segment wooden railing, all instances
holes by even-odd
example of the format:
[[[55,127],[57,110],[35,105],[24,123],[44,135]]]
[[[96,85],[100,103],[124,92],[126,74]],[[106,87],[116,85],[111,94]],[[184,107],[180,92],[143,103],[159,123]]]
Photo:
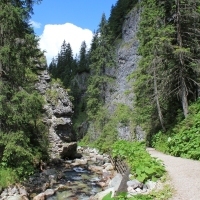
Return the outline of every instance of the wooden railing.
[[[121,157],[112,158],[112,156],[109,156],[112,164],[117,172],[123,175],[125,174],[125,173],[128,169],[128,167],[126,163],[121,159],[119,158]]]

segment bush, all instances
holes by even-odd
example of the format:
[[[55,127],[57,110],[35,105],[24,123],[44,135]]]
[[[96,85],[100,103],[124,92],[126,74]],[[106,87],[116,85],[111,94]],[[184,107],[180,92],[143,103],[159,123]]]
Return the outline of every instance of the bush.
[[[7,186],[11,185],[17,181],[18,179],[18,178],[15,172],[8,168],[7,169],[3,168],[0,168],[0,187],[6,188]]]
[[[191,159],[200,160],[200,100],[198,100],[198,101],[192,104],[189,108],[189,113],[188,117],[176,124],[174,128],[168,131],[167,134],[162,134],[164,133],[158,132],[154,137],[153,135],[153,139],[152,146],[159,150],[170,154],[178,157],[182,157]]]
[[[135,178],[141,182],[146,182],[144,181],[150,180],[155,181],[163,175],[165,171],[164,167],[160,161],[156,159],[151,157],[147,151],[145,149],[145,143],[139,142],[132,142],[121,140],[116,142],[115,142],[113,146],[111,147],[113,148],[112,152],[112,156],[115,157],[119,156],[127,162],[131,169],[132,174],[136,177]]]

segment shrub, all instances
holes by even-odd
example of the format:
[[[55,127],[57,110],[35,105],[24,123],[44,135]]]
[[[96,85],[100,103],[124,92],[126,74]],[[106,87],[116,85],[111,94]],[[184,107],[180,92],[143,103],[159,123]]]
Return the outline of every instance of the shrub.
[[[141,182],[146,182],[144,181],[150,180],[155,181],[163,175],[165,171],[164,167],[160,161],[156,159],[151,157],[147,151],[145,149],[145,143],[141,142],[132,142],[121,140],[116,142],[115,142],[113,146],[111,147],[113,148],[112,152],[112,156],[115,157],[119,156],[127,162],[131,169],[132,174],[136,177],[135,178]]]

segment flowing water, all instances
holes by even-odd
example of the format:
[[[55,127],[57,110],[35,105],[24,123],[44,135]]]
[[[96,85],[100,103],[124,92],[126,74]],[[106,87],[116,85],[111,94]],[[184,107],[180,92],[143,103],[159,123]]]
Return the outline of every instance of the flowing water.
[[[48,197],[47,200],[88,200],[90,196],[94,195],[99,192],[102,191],[101,187],[96,184],[96,182],[100,180],[100,179],[99,175],[87,170],[80,167],[75,167],[72,169],[67,169],[63,172],[65,176],[62,180],[60,180],[58,184],[54,184],[52,188],[56,188],[59,186],[60,189],[56,192],[54,196]]]

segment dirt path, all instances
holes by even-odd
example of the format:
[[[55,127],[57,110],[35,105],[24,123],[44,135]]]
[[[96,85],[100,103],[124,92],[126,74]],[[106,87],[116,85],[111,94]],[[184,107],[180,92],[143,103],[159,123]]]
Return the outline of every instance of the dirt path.
[[[171,179],[172,185],[175,191],[172,200],[200,200],[200,161],[196,161],[187,159],[184,159],[179,157],[175,157],[163,154],[164,153],[159,152],[152,148],[148,148],[147,151],[154,157],[156,157],[163,161],[167,171],[168,171],[169,175]]]

